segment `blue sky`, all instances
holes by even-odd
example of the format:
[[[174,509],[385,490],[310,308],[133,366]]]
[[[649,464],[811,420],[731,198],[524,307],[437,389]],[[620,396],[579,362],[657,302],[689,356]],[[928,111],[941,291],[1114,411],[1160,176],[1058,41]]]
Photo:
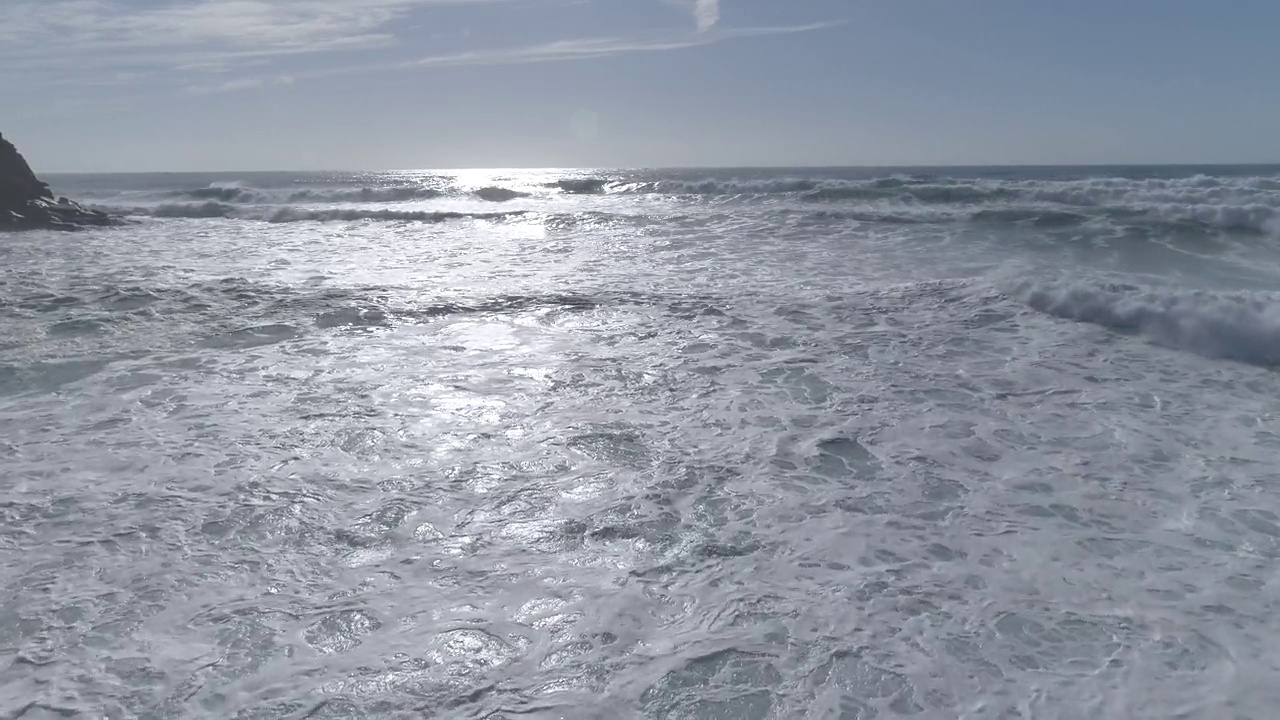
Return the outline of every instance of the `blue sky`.
[[[0,126],[41,172],[88,171],[429,168],[535,166],[671,166],[1280,162],[1280,3],[1273,0],[499,0],[2,0],[0,8]]]

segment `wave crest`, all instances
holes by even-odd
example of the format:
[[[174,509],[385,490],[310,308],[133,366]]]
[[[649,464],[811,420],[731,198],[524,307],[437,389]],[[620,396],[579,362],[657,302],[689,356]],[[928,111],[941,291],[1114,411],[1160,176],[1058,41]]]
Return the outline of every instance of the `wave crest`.
[[[970,219],[976,222],[999,223],[1026,223],[1038,227],[1063,227],[1081,224],[1090,220],[1087,216],[1079,213],[1042,207],[1008,207],[996,209],[982,210],[970,214]]]
[[[373,220],[378,221],[405,221],[430,223],[469,219],[484,220],[499,220],[524,215],[529,211],[483,212],[424,211],[365,208],[319,208],[286,206],[253,208],[211,201],[203,203],[171,203],[150,208],[110,209],[114,213],[165,218],[185,218],[196,219],[225,218],[264,221],[275,223]]]
[[[235,207],[226,203],[211,200],[203,203],[176,203],[162,204],[153,208],[136,208],[124,210],[108,209],[113,212],[123,212],[123,214],[144,215],[160,218],[204,218],[231,217],[236,211]]]
[[[546,185],[552,188],[557,188],[567,194],[602,194],[611,181],[605,178],[565,178]]]
[[[442,193],[435,189],[416,186],[389,186],[391,187],[314,190],[296,191],[288,195],[288,201],[295,202],[325,203],[330,202],[361,202],[365,203],[388,202],[405,202],[439,197]]]
[[[1017,194],[1013,189],[994,187],[982,187],[970,184],[917,184],[911,185],[899,181],[885,184],[879,182],[856,185],[823,187],[807,193],[803,198],[810,202],[823,202],[847,200],[895,200],[908,203],[939,204],[953,204],[982,203],[1016,198]]]
[[[1266,367],[1280,366],[1280,297],[1262,293],[1185,293],[1150,290],[1121,285],[1094,285],[1062,282],[1038,283],[1028,281],[1019,285],[1012,294],[1035,310],[1056,317],[1098,325],[1122,332],[1138,334],[1157,344],[1211,358],[1229,359]]]
[[[263,218],[272,223],[347,221],[373,220],[380,221],[401,221],[435,223],[458,220],[502,220],[527,214],[526,211],[492,212],[409,211],[393,210],[377,210],[346,208],[330,209],[315,209],[283,207]]]
[[[254,188],[237,183],[213,183],[206,187],[175,191],[174,196],[197,200],[204,200],[240,204],[269,204],[285,202],[311,203],[359,202],[364,203],[403,202],[436,198],[443,194],[435,189],[418,186],[394,186],[378,187],[307,189],[302,190]]]
[[[1167,221],[1200,224],[1223,230],[1240,232],[1280,234],[1280,211],[1275,207],[1256,203],[1240,205],[1157,205],[1150,208],[1150,214]]]
[[[527,193],[517,191],[501,187],[492,186],[482,188],[475,190],[472,194],[482,200],[493,202],[504,202],[523,197],[528,197]]]
[[[199,200],[209,200],[227,203],[247,203],[259,201],[261,197],[257,192],[236,184],[226,184],[216,183],[207,187],[181,191],[176,192],[176,196]]]

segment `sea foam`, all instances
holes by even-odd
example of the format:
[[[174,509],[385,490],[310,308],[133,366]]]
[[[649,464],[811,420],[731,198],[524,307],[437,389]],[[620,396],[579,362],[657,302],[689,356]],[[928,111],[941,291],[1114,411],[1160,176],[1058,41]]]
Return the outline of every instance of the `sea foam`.
[[[1064,281],[1023,281],[1013,289],[1012,294],[1035,310],[1060,318],[1095,324],[1119,331],[1138,334],[1161,346],[1192,352],[1206,357],[1228,359],[1264,366],[1280,366],[1280,296],[1269,293],[1220,293],[1149,289],[1128,285],[1109,285]]]

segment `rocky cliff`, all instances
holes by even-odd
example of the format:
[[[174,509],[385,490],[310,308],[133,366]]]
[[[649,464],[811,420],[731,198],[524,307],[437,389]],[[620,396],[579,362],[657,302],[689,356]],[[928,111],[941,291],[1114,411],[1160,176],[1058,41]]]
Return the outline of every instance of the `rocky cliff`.
[[[16,147],[0,135],[0,230],[50,229],[75,230],[87,226],[99,226],[117,224],[117,220],[103,213],[87,209],[65,198],[55,199],[46,183],[40,181]]]

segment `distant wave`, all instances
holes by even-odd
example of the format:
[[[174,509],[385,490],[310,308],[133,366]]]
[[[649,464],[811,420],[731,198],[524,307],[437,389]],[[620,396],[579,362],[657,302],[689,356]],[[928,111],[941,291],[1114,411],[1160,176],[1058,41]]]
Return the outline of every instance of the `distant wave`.
[[[603,178],[567,178],[546,185],[551,188],[557,188],[566,193],[573,194],[601,194],[611,181]]]
[[[1115,227],[1161,229],[1180,226],[1189,230],[1210,230],[1227,233],[1280,235],[1280,209],[1261,205],[1140,205],[1095,209],[1054,207],[1050,205],[991,205],[962,210],[939,208],[914,208],[910,206],[887,204],[860,210],[821,209],[805,213],[792,209],[779,210],[782,215],[806,215],[814,220],[862,222],[893,225],[902,224],[943,224],[966,222],[995,226],[1010,225],[1045,229],[1073,227],[1091,223],[1100,223]]]
[[[1138,334],[1159,345],[1192,352],[1206,357],[1228,359],[1268,367],[1280,366],[1280,296],[1258,293],[1221,293],[1144,290],[1138,287],[1057,282],[1023,282],[1014,291],[1014,295],[1035,310],[1057,317],[1094,324],[1120,331]]]
[[[716,195],[773,194],[796,193],[816,190],[822,185],[821,181],[809,179],[778,178],[774,179],[745,181],[701,180],[684,181],[668,180],[632,186],[624,189],[625,192],[643,192],[667,194]]]
[[[1199,175],[1188,178],[1166,179],[1154,179],[1096,178],[1066,181],[1008,181],[1003,184],[1013,189],[1023,198],[1071,205],[1092,206],[1143,203],[1201,204],[1242,203],[1275,200],[1280,189],[1280,178],[1260,177],[1244,177],[1224,178]]]
[[[592,177],[563,179],[546,185],[566,193],[581,194],[653,194],[719,196],[768,195],[803,195],[804,199],[816,202],[846,200],[871,200],[891,198],[913,199],[920,202],[937,203],[977,201],[1013,197],[1015,192],[1006,188],[984,187],[962,183],[931,184],[921,179],[894,177],[862,181],[785,177],[753,179],[725,179],[721,178],[640,180]]]
[[[806,222],[829,223],[843,223],[847,222],[895,225],[911,225],[952,221],[956,219],[953,214],[941,215],[925,215],[921,214],[913,215],[902,213],[853,210],[819,209],[813,210],[799,210],[792,208],[783,208],[775,211],[775,216]]]
[[[1280,234],[1280,208],[1254,203],[1242,205],[1173,204],[1152,206],[1146,210],[1155,217],[1176,222],[1201,224],[1222,230],[1258,233]]]
[[[1049,231],[1088,224],[1147,233],[1174,230],[1181,232],[1280,235],[1280,176],[1208,176],[1139,179],[1119,177],[1055,179],[977,177],[959,178],[904,174],[865,178],[815,177],[782,173],[775,177],[754,173],[739,177],[621,172],[614,174],[562,177],[535,187],[463,186],[437,175],[419,184],[399,177],[387,186],[359,187],[368,177],[351,176],[334,185],[257,188],[241,182],[219,182],[200,188],[171,191],[161,197],[183,199],[134,211],[159,217],[206,217],[346,219],[386,219],[394,215],[352,211],[349,207],[450,197],[462,202],[504,203],[520,198],[543,198],[559,195],[607,196],[619,201],[634,195],[665,195],[696,203],[714,202],[734,207],[768,203],[770,213],[803,214],[807,207],[811,221],[904,224],[972,223]],[[395,211],[403,218],[449,217],[424,206]],[[120,205],[134,200],[132,195],[118,198]]]
[[[1176,205],[1118,208],[1100,212],[1039,206],[989,206],[960,211],[948,209],[889,205],[864,209],[801,211],[797,209],[778,209],[779,217],[802,217],[818,222],[853,222],[895,225],[969,222],[994,226],[1008,225],[1047,229],[1072,227],[1097,222],[1119,227],[1159,229],[1180,226],[1192,230],[1232,233],[1280,235],[1280,210],[1267,206],[1182,206]],[[532,211],[474,212],[309,206],[240,205],[216,201],[197,203],[167,203],[156,206],[125,208],[102,205],[94,207],[109,213],[167,218],[235,218],[276,222],[361,220],[414,220],[423,222],[463,218],[491,219],[523,214]]]
[[[945,224],[965,222],[994,225],[1018,225],[1042,228],[1062,227],[1083,224],[1092,220],[1088,215],[1046,207],[1024,207],[1010,206],[973,210],[956,210],[932,208],[915,208],[908,206],[884,206],[883,209],[854,210],[826,209],[803,211],[792,208],[784,208],[777,211],[778,216],[795,217],[822,222],[853,222],[892,225]]]
[[[898,217],[908,214],[916,221],[941,222],[962,220],[1030,222],[1045,225],[1064,225],[1094,219],[1136,218],[1159,222],[1196,224],[1221,230],[1280,234],[1280,177],[1221,177],[1199,176],[1175,179],[1148,179],[1102,178],[1079,180],[960,180],[894,176],[865,180],[793,178],[739,179],[670,179],[642,181],[602,178],[566,179],[550,185],[568,193],[617,194],[660,194],[717,197],[789,196],[794,200],[821,205],[864,205],[858,210]],[[911,210],[911,206],[937,206],[938,212]]]
[[[149,216],[159,218],[232,218],[282,223],[312,221],[356,221],[363,220],[386,221],[408,221],[428,223],[470,219],[487,220],[504,219],[524,215],[528,211],[487,212],[412,211],[406,210],[355,208],[320,208],[287,206],[279,207],[266,206],[258,208],[232,205],[213,201],[202,203],[180,203],[166,204],[150,208],[108,209],[116,213]]]
[[[471,212],[418,211],[346,209],[313,209],[286,207],[277,210],[264,219],[274,223],[282,223],[312,221],[350,221],[367,220],[390,221],[406,221],[434,223],[458,220],[499,220],[528,214],[524,211],[496,212],[481,213]]]
[[[772,195],[809,193],[813,199],[875,199],[902,195],[905,189],[919,182],[904,178],[884,178],[872,181],[825,180],[787,177],[752,179],[726,179],[722,178],[635,180],[616,178],[589,177],[560,179],[545,186],[571,194],[653,194],[715,196]],[[923,197],[931,191],[927,188],[921,192]],[[947,193],[949,190],[933,190],[937,193]]]
[[[176,203],[164,204],[151,208],[135,208],[129,209],[107,208],[108,211],[120,212],[125,214],[142,215],[148,215],[161,218],[202,218],[229,217],[236,212],[235,206],[223,202],[210,201],[201,203]]]
[[[991,223],[1026,223],[1040,227],[1057,227],[1081,224],[1091,219],[1085,214],[1041,207],[1008,207],[983,210],[972,213],[969,217],[972,221]]]
[[[290,193],[287,199],[291,202],[327,203],[332,202],[401,202],[435,198],[443,195],[439,190],[414,186],[397,186],[395,187],[319,190],[305,190]]]
[[[1075,226],[1091,222],[1098,222],[1135,229],[1174,226],[1182,226],[1188,229],[1207,229],[1231,233],[1258,234],[1280,234],[1280,209],[1262,205],[1138,205],[1099,208],[1096,212],[1086,208],[1061,209],[1048,206],[1000,206],[973,211],[967,216],[973,222],[1000,224],[1024,224],[1044,228]]]
[[[946,205],[950,204],[1041,203],[1086,207],[1105,207],[1139,205],[1251,205],[1280,206],[1280,176],[1227,177],[1209,176],[1135,179],[1116,177],[1073,179],[954,178],[901,175],[860,179],[782,175],[774,177],[663,177],[650,173],[622,173],[614,175],[564,177],[544,184],[543,190],[568,194],[650,194],[710,196],[788,195],[811,203],[877,201]],[[349,180],[341,184],[312,187],[256,187],[240,182],[216,182],[205,187],[170,190],[170,198],[248,204],[352,202],[398,202],[449,196],[470,196],[499,201],[529,194],[498,186],[476,189],[452,185],[445,179],[436,176],[429,185],[412,183],[367,187],[358,186]]]
[[[237,202],[241,203],[258,202],[262,196],[254,190],[235,184],[216,183],[203,188],[175,191],[174,196],[200,200],[209,200],[227,203]]]
[[[527,197],[528,193],[521,192],[501,187],[483,187],[471,193],[475,196],[480,199],[491,202],[504,202],[522,197]]]
[[[435,198],[442,194],[439,190],[415,186],[401,186],[349,188],[334,188],[293,190],[286,188],[267,189],[246,187],[236,183],[215,183],[206,187],[174,191],[173,196],[199,200],[208,200],[226,203],[249,204],[272,204],[284,202],[303,203],[313,203],[360,202],[364,203],[403,202]]]
[[[804,194],[804,199],[811,202],[850,200],[873,200],[892,199],[905,202],[917,202],[931,204],[975,203],[1011,199],[1017,196],[1016,191],[1007,188],[993,187],[982,187],[964,184],[942,185],[883,185],[874,183],[869,184],[823,187]]]

